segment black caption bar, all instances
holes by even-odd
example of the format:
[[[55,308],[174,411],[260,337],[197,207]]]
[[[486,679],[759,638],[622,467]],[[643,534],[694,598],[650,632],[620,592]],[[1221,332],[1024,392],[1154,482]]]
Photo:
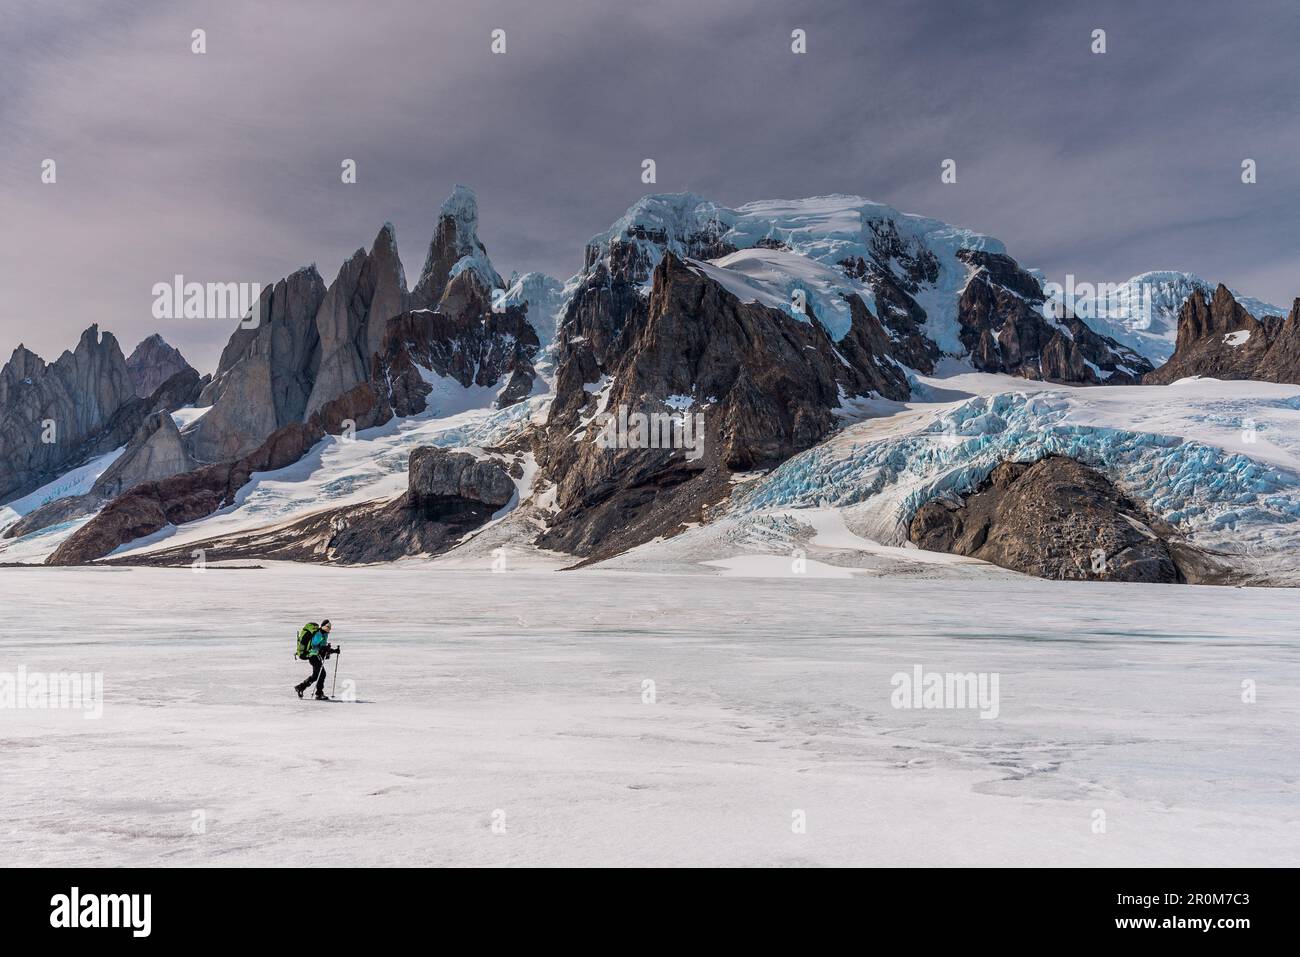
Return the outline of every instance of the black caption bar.
[[[0,913],[7,942],[102,944],[141,946],[255,941],[321,947],[374,943],[394,935],[455,927],[492,936],[513,930],[570,927],[573,931],[625,921],[630,938],[697,921],[736,937],[763,937],[782,928],[820,934],[853,924],[858,935],[891,926],[924,927],[927,941],[968,940],[971,932],[1025,931],[1055,934],[1061,939],[1167,939],[1184,942],[1193,936],[1227,945],[1275,935],[1285,929],[1295,870],[1109,870],[879,869],[854,872],[760,871],[558,871],[541,876],[534,871],[383,869],[204,869],[11,869],[0,871]]]

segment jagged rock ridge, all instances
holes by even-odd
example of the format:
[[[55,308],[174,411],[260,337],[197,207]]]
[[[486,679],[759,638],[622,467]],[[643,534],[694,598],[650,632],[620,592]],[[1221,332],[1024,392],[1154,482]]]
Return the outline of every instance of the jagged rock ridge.
[[[1168,362],[1144,377],[1147,384],[1166,384],[1192,376],[1226,379],[1255,379],[1265,381],[1300,384],[1300,299],[1296,300],[1286,319],[1273,316],[1256,317],[1243,306],[1224,285],[1220,284],[1208,300],[1202,291],[1196,290],[1185,302],[1179,315],[1176,349]]]
[[[87,460],[126,445],[152,411],[170,411],[193,402],[198,395],[199,375],[189,367],[173,375],[146,397],[139,397],[116,338],[92,324],[82,335],[75,350],[66,352],[51,365],[20,345],[0,372],[0,505],[25,494]]]

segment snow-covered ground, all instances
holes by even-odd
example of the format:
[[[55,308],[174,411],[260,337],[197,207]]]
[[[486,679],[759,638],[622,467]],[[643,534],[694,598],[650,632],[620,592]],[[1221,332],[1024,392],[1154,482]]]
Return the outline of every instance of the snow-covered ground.
[[[364,570],[274,565],[264,569],[33,568],[0,570],[0,673],[102,672],[102,716],[0,707],[0,853],[10,865],[732,864],[737,865],[1300,865],[1300,665],[1296,634],[1300,593],[1276,589],[1178,588],[1094,583],[1049,583],[1013,576],[986,581],[668,576],[602,572],[455,572],[413,562]],[[917,668],[999,676],[996,718],[968,709],[895,709],[894,676]],[[289,654],[297,626],[329,615],[343,651],[338,703],[299,701],[289,689],[307,670]],[[1243,681],[1256,683],[1254,703],[1243,702]]]
[[[739,477],[731,501],[716,509],[714,522],[649,544],[607,564],[624,570],[694,572],[724,568],[735,574],[762,574],[765,564],[779,571],[800,548],[812,564],[809,572],[839,575],[821,566],[849,567],[868,575],[930,575],[942,557],[907,550],[907,525],[918,506],[937,495],[970,491],[1001,460],[1029,461],[1048,454],[1068,454],[1100,470],[1143,505],[1178,528],[1192,543],[1234,554],[1243,572],[1275,584],[1300,584],[1300,386],[1196,379],[1165,386],[1072,387],[971,372],[949,361],[940,376],[914,376],[912,402],[867,400],[846,404],[844,429],[768,473]],[[171,527],[119,549],[117,557],[285,524],[317,510],[393,497],[404,490],[409,451],[428,444],[474,449],[497,444],[545,415],[550,396],[541,395],[501,411],[489,408],[492,397],[446,385],[432,396],[429,413],[359,433],[354,442],[328,437],[298,463],[275,472],[257,474],[230,508],[180,528]],[[0,540],[0,561],[39,563],[86,520],[80,519],[16,540]],[[470,540],[468,562],[452,551],[442,562],[472,568],[484,552],[477,539],[522,548],[538,533],[538,523],[519,521]],[[811,539],[812,530],[829,520],[846,530],[833,546]],[[951,562],[945,574],[990,576],[986,566]],[[89,484],[105,462],[56,482]],[[519,482],[519,502],[527,504],[534,484],[531,465]],[[565,562],[553,556],[542,563],[552,568]]]
[[[119,549],[118,555],[186,544],[218,536],[256,530],[294,521],[316,511],[396,496],[406,489],[408,459],[413,448],[429,445],[471,449],[498,443],[522,428],[545,409],[550,397],[535,397],[502,410],[490,408],[496,392],[486,389],[464,389],[452,380],[435,381],[427,412],[357,433],[353,439],[330,435],[297,462],[280,470],[255,474],[230,507],[179,528],[171,526]],[[0,540],[0,562],[40,563],[89,519],[83,517],[16,540]],[[116,453],[85,467],[84,491],[111,462]],[[19,516],[4,522],[4,510],[0,509],[0,531]],[[521,482],[521,494],[528,494],[527,482]],[[28,496],[35,502],[45,489]]]

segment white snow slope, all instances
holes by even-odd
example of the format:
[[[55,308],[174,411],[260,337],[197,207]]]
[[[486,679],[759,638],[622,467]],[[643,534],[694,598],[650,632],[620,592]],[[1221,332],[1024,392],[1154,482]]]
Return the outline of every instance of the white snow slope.
[[[102,718],[71,711],[0,708],[0,854],[9,865],[1140,865],[1300,865],[1300,662],[1295,653],[1300,594],[1286,590],[1179,588],[1094,583],[839,581],[811,578],[713,580],[589,571],[562,574],[439,572],[414,563],[361,569],[273,566],[262,570],[101,568],[0,570],[0,671],[101,673]],[[914,670],[998,675],[998,716],[985,720],[973,709],[895,709],[892,676]],[[307,670],[289,654],[296,628],[325,614],[335,622],[340,703],[299,702],[290,688]],[[1242,702],[1242,682],[1257,682],[1257,700]],[[807,833],[791,828],[802,811]]]
[[[196,542],[215,536],[265,528],[294,521],[318,510],[394,497],[406,489],[409,451],[425,444],[477,451],[500,443],[545,411],[550,397],[534,397],[502,410],[491,409],[497,389],[462,388],[453,378],[429,376],[435,390],[428,396],[429,408],[425,413],[357,433],[353,442],[333,435],[316,444],[304,458],[284,469],[254,474],[229,508],[181,527],[171,526],[119,549],[115,556]],[[14,540],[0,539],[0,562],[40,563],[89,518],[83,518]],[[525,482],[517,482],[521,500],[532,491]]]

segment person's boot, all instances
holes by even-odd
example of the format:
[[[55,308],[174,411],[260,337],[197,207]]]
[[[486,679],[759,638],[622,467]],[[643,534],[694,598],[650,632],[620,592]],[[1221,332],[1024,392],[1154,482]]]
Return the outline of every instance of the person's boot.
[[[305,688],[300,686],[295,686],[294,689],[298,697],[302,700]]]
[[[324,695],[322,691],[318,691],[315,695],[315,700],[331,700],[328,696]]]

